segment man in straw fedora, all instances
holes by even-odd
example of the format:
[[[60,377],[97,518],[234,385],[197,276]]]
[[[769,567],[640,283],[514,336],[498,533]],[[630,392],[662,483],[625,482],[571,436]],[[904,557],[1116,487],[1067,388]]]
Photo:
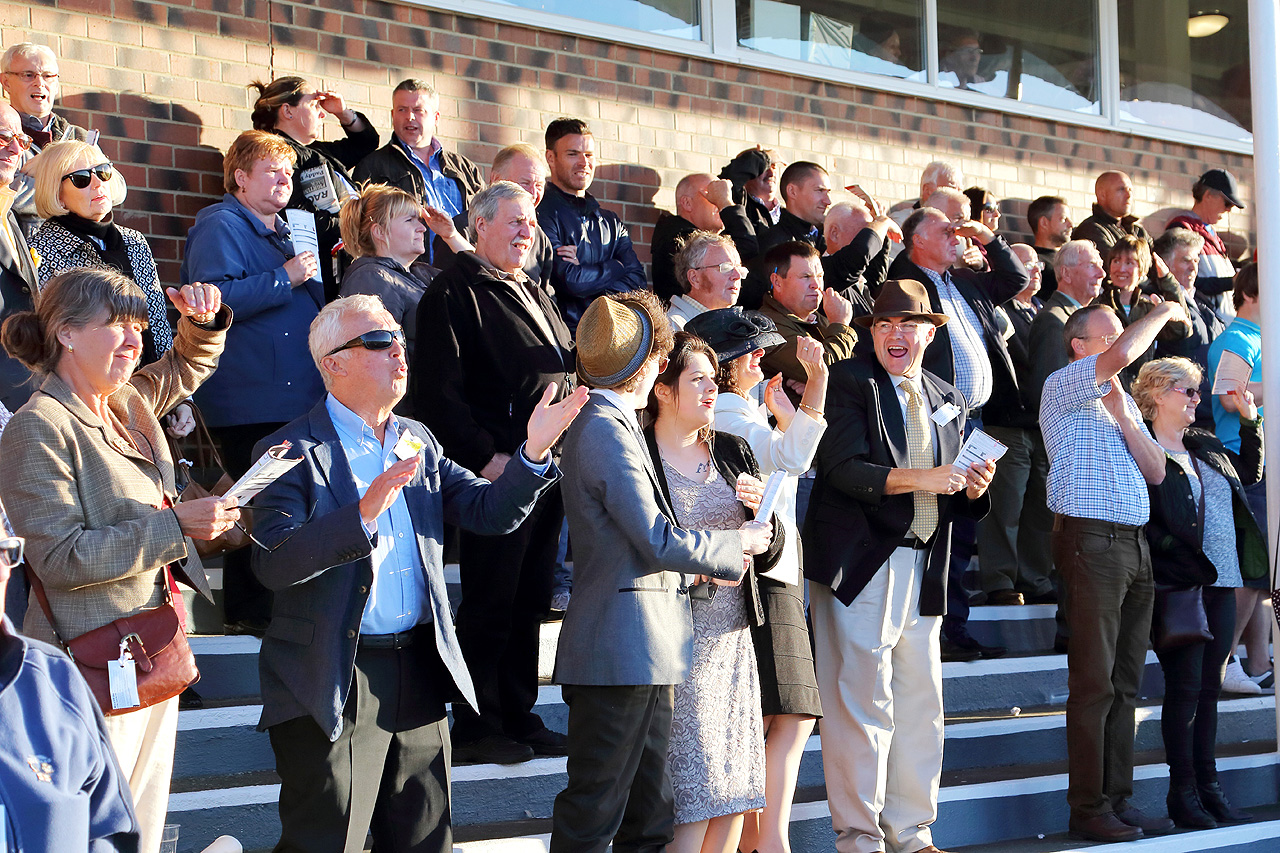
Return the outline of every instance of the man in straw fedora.
[[[736,531],[681,530],[663,493],[637,417],[672,346],[672,330],[656,297],[646,290],[598,297],[586,308],[577,330],[577,375],[592,391],[574,427],[565,436],[562,455],[563,495],[574,553],[575,587],[560,633],[554,676],[568,705],[568,785],[555,801],[551,842],[552,853],[602,853],[612,841],[616,850],[657,850],[674,841],[673,789],[665,765],[671,726],[674,686],[687,678],[692,652],[692,621],[687,587],[695,574],[733,581],[742,578],[745,556],[764,552],[770,541],[771,525],[749,521]]]
[[[936,818],[943,743],[940,625],[944,613],[952,521],[958,516],[980,518],[988,509],[986,490],[996,466],[988,459],[964,469],[953,468],[964,435],[965,401],[956,388],[921,368],[926,349],[948,317],[932,311],[925,286],[913,280],[886,281],[870,315],[854,320],[871,332],[874,356],[859,355],[832,365],[827,407],[828,428],[817,453],[817,476],[803,532],[805,574],[808,579],[817,677],[823,708],[822,742],[827,791],[839,853],[936,851],[929,828]]]

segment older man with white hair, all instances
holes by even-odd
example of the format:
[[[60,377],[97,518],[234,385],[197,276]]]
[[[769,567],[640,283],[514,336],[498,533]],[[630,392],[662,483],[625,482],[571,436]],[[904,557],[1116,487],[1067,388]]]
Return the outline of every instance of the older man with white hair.
[[[408,383],[403,332],[375,296],[361,295],[338,299],[324,308],[312,323],[308,344],[329,393],[318,405],[259,444],[256,454],[287,441],[298,463],[256,498],[256,534],[255,573],[275,593],[271,624],[259,655],[263,705],[260,728],[268,730],[282,783],[279,801],[282,835],[276,850],[343,851],[362,849],[369,828],[379,851],[451,851],[449,794],[450,744],[444,705],[454,700],[476,703],[475,690],[455,634],[443,574],[443,532],[446,521],[481,536],[506,534],[519,526],[559,476],[549,452],[585,401],[585,391],[553,405],[556,386],[547,387],[530,418],[515,461],[491,484],[449,458],[426,426],[392,413]]]
[[[731,307],[737,303],[745,270],[732,239],[724,235],[699,230],[691,233],[682,248],[674,258],[675,272],[684,289],[683,293],[672,297],[667,315],[675,331],[683,329],[687,322],[702,313],[711,310]]]
[[[32,140],[31,146],[21,155],[19,166],[37,154],[50,142],[87,139],[87,132],[54,112],[53,107],[60,94],[59,69],[56,54],[46,45],[24,42],[10,46],[0,58],[0,83],[10,103],[19,113],[23,130]],[[33,183],[23,175],[14,189],[20,193],[13,203],[13,208],[22,220],[25,228],[33,228],[38,221],[34,203]],[[14,180],[12,175],[4,183]]]
[[[468,209],[475,251],[459,253],[453,265],[434,280],[418,307],[418,335],[414,353],[415,399],[421,419],[431,428],[451,458],[493,481],[509,467],[524,436],[524,425],[547,388],[554,386],[566,395],[573,385],[574,362],[572,339],[552,294],[523,272],[537,226],[532,195],[512,182],[498,181],[474,196]],[[551,488],[520,528],[503,537],[484,537],[465,532],[460,537],[462,596],[457,615],[459,643],[476,681],[479,714],[464,704],[454,704],[455,760],[512,764],[541,755],[564,755],[564,734],[549,730],[533,709],[537,699],[539,625],[550,609],[563,509],[558,489]]]

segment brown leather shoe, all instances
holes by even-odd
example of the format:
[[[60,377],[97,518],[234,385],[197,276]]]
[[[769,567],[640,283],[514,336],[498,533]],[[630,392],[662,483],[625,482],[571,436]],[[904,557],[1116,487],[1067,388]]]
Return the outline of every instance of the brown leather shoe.
[[[1022,605],[1026,602],[1022,593],[1009,589],[1003,589],[988,593],[986,604],[992,606],[1011,606]]]
[[[1103,843],[1132,841],[1143,837],[1143,830],[1123,822],[1113,812],[1089,817],[1071,817],[1069,821],[1069,834],[1073,837]]]

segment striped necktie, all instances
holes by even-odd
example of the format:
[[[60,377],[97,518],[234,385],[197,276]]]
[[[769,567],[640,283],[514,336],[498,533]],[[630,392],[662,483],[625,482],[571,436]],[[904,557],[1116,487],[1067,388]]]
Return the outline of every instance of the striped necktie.
[[[910,467],[914,469],[927,469],[935,467],[931,432],[926,418],[924,397],[917,386],[917,380],[905,377],[901,385],[908,397],[908,408],[906,422]],[[913,491],[914,518],[910,531],[922,541],[928,541],[937,528],[939,517],[937,495],[923,491]]]

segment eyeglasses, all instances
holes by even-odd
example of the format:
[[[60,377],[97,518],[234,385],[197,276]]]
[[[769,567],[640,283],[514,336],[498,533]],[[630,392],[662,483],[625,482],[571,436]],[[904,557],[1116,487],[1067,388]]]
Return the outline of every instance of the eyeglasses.
[[[1040,261],[1033,261],[1023,264],[1028,273],[1032,272],[1041,271],[1045,268],[1045,264]]]
[[[994,204],[984,204],[981,209],[982,211],[987,212],[1000,213],[998,205]]]
[[[900,322],[878,321],[873,324],[873,331],[882,334],[889,334],[892,330],[906,334],[912,334],[916,333],[921,325],[918,321],[906,321]]]
[[[727,274],[734,270],[742,271],[745,269],[742,265],[727,261],[714,266],[704,266],[691,268],[697,270],[715,269],[722,274]]]
[[[355,348],[363,348],[375,351],[389,349],[393,343],[399,343],[403,349],[405,345],[405,337],[403,331],[399,329],[394,330],[379,329],[372,330],[352,339],[330,351],[327,355],[332,355],[345,350]]]
[[[11,145],[16,142],[20,151],[25,151],[29,149],[33,143],[33,139],[28,135],[21,133],[12,133],[0,131],[0,148],[7,148]]]
[[[92,177],[96,176],[102,184],[108,182],[115,176],[112,163],[105,163],[93,167],[77,170],[64,175],[62,181],[70,180],[75,189],[84,189],[90,186]]]
[[[28,70],[19,72],[7,71],[4,73],[19,77],[24,83],[29,84],[34,82],[39,79],[47,83],[51,83],[57,80],[60,75],[56,72],[37,72]]]
[[[10,568],[17,567],[23,559],[25,540],[21,537],[6,537],[0,539],[0,563]]]
[[[1113,334],[1097,335],[1077,336],[1081,340],[1100,339],[1108,346],[1112,345],[1121,336],[1117,333],[1111,333]]]
[[[1195,400],[1201,398],[1201,393],[1198,388],[1190,387],[1179,387],[1175,386],[1170,390],[1182,393],[1189,399]]]

